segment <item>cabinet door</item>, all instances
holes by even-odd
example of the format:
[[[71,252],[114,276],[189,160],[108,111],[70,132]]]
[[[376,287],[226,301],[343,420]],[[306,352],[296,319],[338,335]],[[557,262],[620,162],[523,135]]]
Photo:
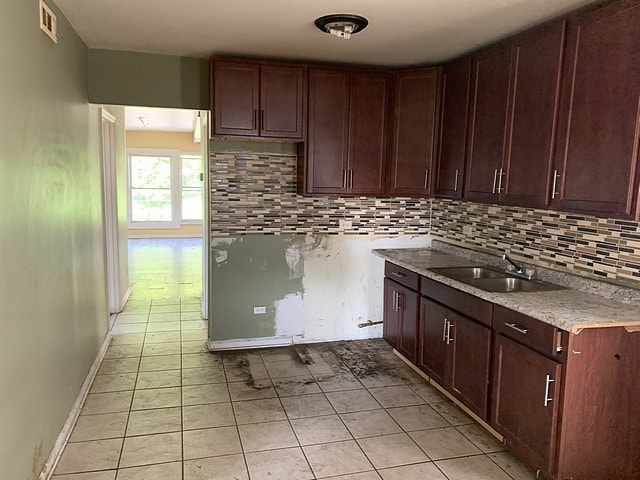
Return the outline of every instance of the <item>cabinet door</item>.
[[[386,126],[388,110],[388,100],[389,78],[387,74],[369,73],[354,73],[351,76],[350,120],[349,145],[349,165],[347,175],[347,189],[349,193],[359,195],[372,195],[384,193],[384,177],[387,152],[387,137]]]
[[[640,47],[640,4],[636,1],[618,1],[598,10],[569,18],[567,34],[567,58],[563,79],[563,101],[555,168],[558,174],[554,207],[562,210],[600,214],[612,217],[632,218],[635,214],[637,193],[637,169],[640,128]]]
[[[436,114],[440,68],[431,68],[407,72],[398,73],[395,78],[395,93],[393,131],[393,146],[391,164],[389,194],[394,195],[430,196],[434,173],[434,157],[436,133]]]
[[[461,315],[456,315],[450,319],[452,323],[449,341],[453,348],[453,354],[451,373],[451,386],[454,395],[460,399],[466,406],[483,419],[487,418],[489,382],[491,329]]]
[[[448,387],[447,377],[447,373],[449,369],[449,360],[447,338],[449,323],[449,309],[439,304],[422,297],[420,298],[420,339],[419,362],[418,366],[443,387]]]
[[[418,293],[398,284],[397,288],[398,294],[398,305],[400,317],[400,339],[398,347],[399,352],[412,362],[415,362],[418,342],[418,309],[419,297]]]
[[[306,193],[327,194],[337,194],[344,193],[346,189],[347,151],[349,132],[349,73],[344,71],[319,69],[310,69],[309,76],[309,129],[307,139],[306,172]]]
[[[438,155],[436,173],[435,196],[451,198],[462,198],[464,179],[464,167],[466,154],[467,128],[469,116],[469,101],[471,62],[468,58],[467,60],[446,66],[443,70],[442,101]]]
[[[472,75],[472,103],[470,125],[469,148],[467,154],[465,199],[483,202],[497,202],[501,183],[504,183],[501,173],[505,140],[509,85],[510,49],[506,44],[501,44],[473,58]]]
[[[384,282],[384,291],[383,336],[384,340],[395,349],[398,349],[400,338],[400,317],[397,302],[398,289],[399,285],[385,277]]]
[[[560,405],[561,365],[501,335],[496,338],[494,365],[492,413],[493,425],[506,439],[509,446],[527,458],[533,465],[546,471],[554,471],[555,452],[557,440],[558,414]]]
[[[544,208],[550,200],[548,194],[552,169],[560,88],[560,80],[566,22],[563,21],[536,29],[516,38],[513,43],[511,70],[511,88],[509,132],[503,170],[506,174],[503,178],[504,191],[500,194],[500,202],[526,207]]]
[[[303,139],[303,115],[304,85],[305,71],[303,66],[261,65],[260,100],[260,133],[261,137],[296,139]]]
[[[259,78],[260,68],[258,64],[230,61],[214,60],[213,65],[213,102],[214,118],[213,133],[219,135],[232,135],[259,136],[258,114],[259,100]]]

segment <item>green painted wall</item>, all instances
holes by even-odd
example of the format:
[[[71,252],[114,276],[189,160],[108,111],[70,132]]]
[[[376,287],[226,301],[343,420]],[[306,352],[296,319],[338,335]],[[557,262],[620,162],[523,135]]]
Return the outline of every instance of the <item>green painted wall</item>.
[[[301,256],[305,243],[305,237],[288,235],[280,236],[266,236],[256,235],[214,239],[211,246],[210,311],[211,331],[216,333],[211,337],[220,340],[244,338],[272,337],[278,334],[276,314],[277,303],[288,297],[302,295],[302,283]],[[253,306],[266,306],[266,314],[254,315]],[[290,333],[302,333],[301,327],[299,331]]]
[[[99,151],[99,110],[88,105],[87,72],[88,50],[57,9],[60,38],[57,46],[39,30],[39,0],[1,0],[0,5],[0,48],[3,68],[0,97],[0,317],[0,477],[13,480],[36,479],[63,426],[107,331],[107,315],[104,260],[104,236],[101,203],[101,169]]]
[[[208,63],[207,59],[117,51],[90,49],[89,54],[88,74],[89,78],[89,100],[93,103],[139,106],[209,110],[209,82]]]

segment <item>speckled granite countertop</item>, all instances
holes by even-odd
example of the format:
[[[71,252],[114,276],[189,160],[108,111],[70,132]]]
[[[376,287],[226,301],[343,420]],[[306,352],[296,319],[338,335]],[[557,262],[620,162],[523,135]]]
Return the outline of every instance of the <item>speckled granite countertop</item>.
[[[484,263],[432,249],[422,248],[420,249],[384,249],[372,250],[374,254],[397,265],[413,271],[423,276],[471,294],[493,303],[519,312],[574,333],[586,328],[622,326],[635,330],[640,328],[640,307],[617,302],[600,296],[571,289],[536,292],[523,292],[501,293],[488,292],[433,272],[428,269],[461,266],[480,266]]]

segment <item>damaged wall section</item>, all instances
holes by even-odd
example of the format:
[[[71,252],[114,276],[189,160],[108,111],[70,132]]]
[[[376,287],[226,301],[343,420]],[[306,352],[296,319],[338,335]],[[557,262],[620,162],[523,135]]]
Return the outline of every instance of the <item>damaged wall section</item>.
[[[233,144],[234,152],[224,151],[220,142],[212,141],[210,162],[211,206],[210,339],[212,348],[224,348],[381,337],[382,326],[360,329],[358,323],[382,320],[382,296],[383,260],[370,254],[373,248],[423,247],[428,245],[430,200],[399,198],[375,198],[305,197],[296,194],[296,159],[294,150],[275,153],[251,153],[252,145]],[[350,229],[341,229],[339,223],[342,218],[352,221]],[[266,313],[254,313],[254,307],[264,307]]]

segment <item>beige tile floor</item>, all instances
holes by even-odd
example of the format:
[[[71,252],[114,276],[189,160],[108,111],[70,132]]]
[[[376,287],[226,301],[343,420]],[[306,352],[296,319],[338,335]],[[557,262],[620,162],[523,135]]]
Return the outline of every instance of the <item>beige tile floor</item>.
[[[399,360],[382,340],[354,341],[225,353],[209,353],[206,348],[206,323],[199,319],[199,303],[193,296],[165,298],[166,288],[158,298],[131,300],[116,320],[113,338],[71,437],[55,470],[55,480],[178,480],[243,479],[298,480],[327,478],[357,480],[522,480],[535,478],[535,473],[513,457],[477,424]]]

